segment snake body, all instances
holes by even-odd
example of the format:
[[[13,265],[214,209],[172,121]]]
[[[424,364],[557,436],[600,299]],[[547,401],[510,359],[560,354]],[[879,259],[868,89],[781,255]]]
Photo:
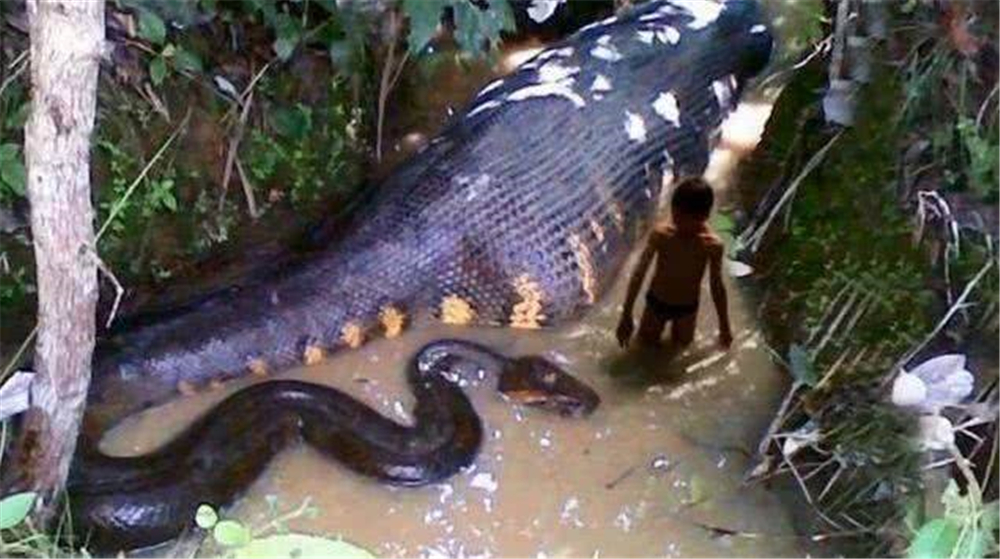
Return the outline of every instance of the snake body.
[[[337,391],[290,382],[263,383],[236,394],[160,450],[144,457],[110,458],[97,451],[95,441],[111,425],[127,415],[175,397],[180,387],[197,387],[250,372],[263,374],[359,345],[372,336],[396,336],[421,313],[431,313],[447,323],[537,328],[565,322],[593,306],[617,274],[628,252],[653,215],[666,177],[703,172],[721,120],[733,109],[744,86],[768,61],[773,40],[751,0],[653,0],[591,25],[547,49],[509,75],[488,84],[427,148],[399,168],[360,212],[357,226],[309,261],[282,270],[265,281],[224,292],[150,325],[118,331],[98,345],[80,452],[70,473],[77,525],[98,542],[123,549],[168,540],[190,523],[197,503],[229,504],[290,438],[300,437],[354,470],[390,483],[419,484],[446,477],[475,458],[480,434],[479,418],[459,389],[447,380],[449,369],[474,363],[500,371],[504,362],[488,351],[454,343],[449,348],[466,356],[436,360],[429,375],[411,367],[411,386],[418,400],[414,426],[400,426]],[[550,396],[578,410],[597,398],[575,384]]]

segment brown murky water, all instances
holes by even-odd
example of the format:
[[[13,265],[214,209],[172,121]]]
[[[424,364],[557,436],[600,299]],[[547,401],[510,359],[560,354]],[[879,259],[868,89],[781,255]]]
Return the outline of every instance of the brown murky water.
[[[426,342],[446,336],[478,340],[511,355],[544,354],[595,387],[604,401],[592,418],[568,420],[503,402],[488,381],[470,388],[473,402],[483,417],[487,436],[475,466],[443,483],[416,489],[390,488],[360,477],[303,446],[282,454],[228,515],[259,527],[275,516],[268,502],[289,511],[308,499],[320,513],[313,518],[301,517],[289,522],[293,530],[346,537],[382,556],[797,556],[810,552],[793,530],[793,512],[778,495],[760,486],[742,487],[752,451],[788,381],[768,358],[751,309],[737,285],[730,285],[731,314],[737,339],[729,353],[715,347],[716,321],[711,304],[701,306],[698,336],[693,348],[671,360],[664,351],[625,354],[617,347],[613,333],[625,285],[625,277],[582,321],[546,332],[451,327],[429,322],[419,323],[399,339],[374,341],[358,350],[334,355],[324,364],[287,371],[280,376],[337,386],[398,421],[407,421],[412,400],[403,379],[407,361]],[[188,397],[135,417],[109,435],[105,449],[120,454],[144,452],[162,443],[197,416],[245,383],[236,383],[224,390]],[[717,152],[708,176],[723,189],[748,137],[755,138],[769,107],[747,104],[731,121],[726,135],[730,149]],[[714,537],[705,525],[752,533],[765,537]]]

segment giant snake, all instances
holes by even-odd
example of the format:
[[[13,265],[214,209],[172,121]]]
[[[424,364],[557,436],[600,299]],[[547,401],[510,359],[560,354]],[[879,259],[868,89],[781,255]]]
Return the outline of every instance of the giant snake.
[[[261,382],[234,394],[156,452],[136,457],[108,457],[96,449],[101,434],[125,416],[168,400],[184,388],[316,361],[332,351],[358,346],[373,335],[395,337],[420,314],[432,314],[447,323],[538,328],[567,322],[595,304],[617,274],[630,248],[645,231],[669,177],[703,172],[722,119],[734,108],[745,85],[769,60],[773,40],[754,1],[654,0],[588,26],[535,56],[514,72],[485,86],[425,149],[400,166],[358,214],[358,225],[309,260],[281,269],[262,281],[220,293],[153,323],[117,331],[98,345],[83,433],[68,485],[76,528],[103,549],[135,548],[169,540],[191,524],[198,503],[228,506],[290,440],[301,439],[355,471],[387,483],[418,485],[443,479],[474,461],[482,434],[479,417],[454,379],[472,367],[499,375],[500,390],[567,412],[590,412],[597,404],[597,394],[540,358],[509,359],[472,343],[452,340],[429,345],[413,360],[409,379],[416,401],[413,425],[400,425],[337,390],[294,381]]]

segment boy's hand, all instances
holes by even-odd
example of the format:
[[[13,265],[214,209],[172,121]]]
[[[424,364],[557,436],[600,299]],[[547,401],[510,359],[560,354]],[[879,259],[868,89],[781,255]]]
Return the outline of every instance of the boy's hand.
[[[719,338],[719,345],[725,349],[729,349],[732,344],[733,340],[733,336],[731,332],[727,329],[720,331]]]
[[[617,340],[622,348],[627,348],[631,339],[634,329],[634,324],[631,319],[623,317],[619,323],[616,333]]]

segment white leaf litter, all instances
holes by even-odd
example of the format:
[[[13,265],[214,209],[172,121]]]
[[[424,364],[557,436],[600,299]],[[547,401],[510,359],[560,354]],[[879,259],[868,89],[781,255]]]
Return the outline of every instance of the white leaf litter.
[[[487,492],[492,493],[496,491],[498,487],[498,483],[495,479],[492,473],[482,472],[474,476],[470,483],[470,487],[487,491]]]
[[[939,415],[924,415],[919,418],[919,438],[921,446],[924,450],[946,450],[952,447],[955,443],[954,432],[954,427],[948,419]]]
[[[819,430],[816,424],[811,420],[798,429],[788,434],[782,446],[782,452],[785,457],[789,458],[803,448],[812,444],[819,442],[820,438]]]
[[[966,356],[959,354],[946,354],[929,359],[909,372],[903,370],[894,381],[891,399],[894,404],[905,407],[914,407],[925,413],[937,414],[944,407],[957,405],[970,396],[973,390],[974,378],[971,372],[966,369]]]
[[[754,274],[754,268],[740,261],[730,259],[726,258],[725,261],[725,265],[727,272],[731,277],[738,278],[744,277]]]
[[[565,0],[532,0],[532,1],[527,10],[527,12],[530,18],[537,23],[542,23],[551,17],[559,5],[565,2]]]

